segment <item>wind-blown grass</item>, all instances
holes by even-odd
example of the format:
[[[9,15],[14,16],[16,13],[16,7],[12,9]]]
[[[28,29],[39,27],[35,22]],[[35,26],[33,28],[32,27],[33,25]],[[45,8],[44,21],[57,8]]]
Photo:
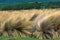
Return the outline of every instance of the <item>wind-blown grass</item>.
[[[21,32],[21,35],[22,37],[25,36],[26,40],[29,39],[29,40],[34,40],[35,38],[32,39],[32,38],[26,38],[26,36],[25,35],[26,35],[26,32],[27,34],[30,34],[30,32],[31,30],[29,30],[30,27],[34,27],[32,26],[33,25],[33,21],[34,21],[34,23],[36,23],[37,26],[37,23],[36,22],[40,22],[41,19],[38,19],[39,21],[35,21],[35,17],[38,17],[41,16],[41,14],[43,14],[43,16],[42,17],[44,17],[46,14],[60,13],[60,10],[57,11],[57,9],[49,9],[49,10],[48,9],[44,9],[44,10],[35,10],[35,9],[34,10],[21,10],[21,11],[0,11],[0,22],[1,24],[0,25],[1,27],[0,27],[0,30],[2,28],[2,31],[5,28],[5,23],[6,25],[10,26],[10,24],[14,24],[15,26],[14,26],[15,28],[21,28],[23,32],[24,32],[25,34],[22,34],[22,32]],[[39,34],[35,32],[35,33],[33,33],[34,35],[39,36]],[[21,38],[22,40],[25,40],[23,38],[20,37],[17,37],[17,39]],[[14,34],[16,31],[14,31],[14,33],[12,31],[13,35],[16,35]],[[7,37],[2,37],[2,40]],[[34,14],[38,14],[38,16],[37,16],[36,15],[34,16]],[[31,21],[31,17],[33,21]],[[37,27],[37,29],[40,27]],[[38,26],[40,26],[40,25],[38,25]],[[38,40],[37,38],[36,40]],[[13,25],[11,26],[12,27]],[[34,16],[34,17],[33,16]],[[7,24],[6,23],[7,23]],[[39,23],[38,24],[39,24]],[[8,24],[9,24],[9,25]],[[18,24],[19,24],[19,25]],[[35,24],[34,24],[35,25]],[[17,29],[18,30],[18,29]],[[9,35],[8,36],[9,36]],[[18,35],[19,36],[19,35]],[[41,35],[40,35],[41,36]],[[39,38],[40,39],[40,38]],[[6,39],[7,40],[7,39]]]

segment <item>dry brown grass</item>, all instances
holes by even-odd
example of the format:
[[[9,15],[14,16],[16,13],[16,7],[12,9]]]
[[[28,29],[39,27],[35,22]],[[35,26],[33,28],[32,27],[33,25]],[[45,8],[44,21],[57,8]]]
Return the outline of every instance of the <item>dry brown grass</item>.
[[[59,15],[60,11],[59,9],[48,9],[38,10],[32,9],[34,10],[25,10],[13,11],[0,11],[0,31],[3,31],[4,27],[5,29],[5,24],[10,21],[13,23],[11,24],[14,24],[18,22],[20,20],[22,23],[21,27],[22,26],[23,26],[28,29],[34,25],[36,24],[37,26],[37,23],[39,27],[40,25],[39,21],[43,18],[39,19],[40,16],[45,17],[43,16],[47,16],[48,18],[49,14],[51,14],[58,13]],[[38,14],[38,18],[37,16],[36,19],[33,21],[29,21],[33,16],[33,15],[37,14]],[[30,32],[23,30],[23,31],[28,33],[29,35],[30,33]],[[34,35],[37,35],[35,31]],[[18,27],[19,26],[15,27],[18,28]],[[39,28],[40,27],[36,28],[39,29]],[[37,22],[37,20],[38,20],[38,21]],[[33,25],[33,23],[34,23],[34,24]],[[19,23],[19,25],[20,25],[20,24]],[[6,34],[7,36],[7,33]],[[17,33],[16,32],[16,34],[17,34]],[[23,35],[24,35],[24,34],[23,33]]]

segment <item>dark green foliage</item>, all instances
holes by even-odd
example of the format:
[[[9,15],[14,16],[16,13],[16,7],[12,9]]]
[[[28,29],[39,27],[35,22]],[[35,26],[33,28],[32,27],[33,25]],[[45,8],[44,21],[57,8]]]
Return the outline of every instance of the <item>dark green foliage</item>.
[[[0,5],[0,10],[20,10],[23,9],[21,10],[30,9],[49,9],[54,8],[52,9],[56,8],[60,8],[60,2],[45,2],[41,3],[39,2],[35,2],[33,3],[28,3],[18,4],[12,5],[14,4],[10,5]]]

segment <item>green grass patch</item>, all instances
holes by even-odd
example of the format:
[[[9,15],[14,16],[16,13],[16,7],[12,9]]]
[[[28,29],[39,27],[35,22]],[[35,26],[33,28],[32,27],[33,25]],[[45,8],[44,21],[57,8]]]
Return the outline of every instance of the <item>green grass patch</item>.
[[[21,37],[16,37],[6,36],[2,36],[1,35],[0,40],[44,40],[42,39],[33,38]],[[56,38],[54,39],[47,39],[50,40],[60,40],[60,38]],[[46,39],[45,38],[45,40],[46,40]]]
[[[2,36],[1,35],[0,40],[41,40],[39,39],[33,38],[21,37],[16,37],[6,36]]]

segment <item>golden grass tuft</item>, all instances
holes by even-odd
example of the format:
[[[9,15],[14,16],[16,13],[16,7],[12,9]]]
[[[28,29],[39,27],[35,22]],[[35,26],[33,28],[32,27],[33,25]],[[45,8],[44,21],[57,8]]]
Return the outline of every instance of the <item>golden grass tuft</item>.
[[[33,9],[33,10],[18,10],[18,11],[0,11],[0,31],[3,31],[3,35],[5,35],[5,36],[9,36],[8,31],[12,36],[22,36],[23,37],[23,36],[26,37],[27,35],[31,34],[31,29],[33,27],[33,25],[37,25],[40,26],[40,23],[39,23],[43,18],[45,18],[46,15],[48,17],[50,14],[52,15],[52,14],[55,14],[58,13],[59,14],[60,13],[60,10],[59,9],[43,9],[43,10],[36,10],[36,9]],[[37,33],[35,32],[34,35],[36,35],[38,37],[39,35],[38,35],[38,32]],[[41,17],[42,16],[42,18],[40,20],[39,17]],[[31,21],[31,18],[33,21]],[[39,27],[36,28],[39,29]],[[5,30],[5,29],[7,29]],[[35,14],[36,14],[36,15]],[[35,16],[34,15],[35,15]],[[34,16],[34,17],[33,17]],[[6,30],[7,30],[7,31]],[[11,32],[11,33],[10,32]],[[5,33],[5,34],[4,34]]]

